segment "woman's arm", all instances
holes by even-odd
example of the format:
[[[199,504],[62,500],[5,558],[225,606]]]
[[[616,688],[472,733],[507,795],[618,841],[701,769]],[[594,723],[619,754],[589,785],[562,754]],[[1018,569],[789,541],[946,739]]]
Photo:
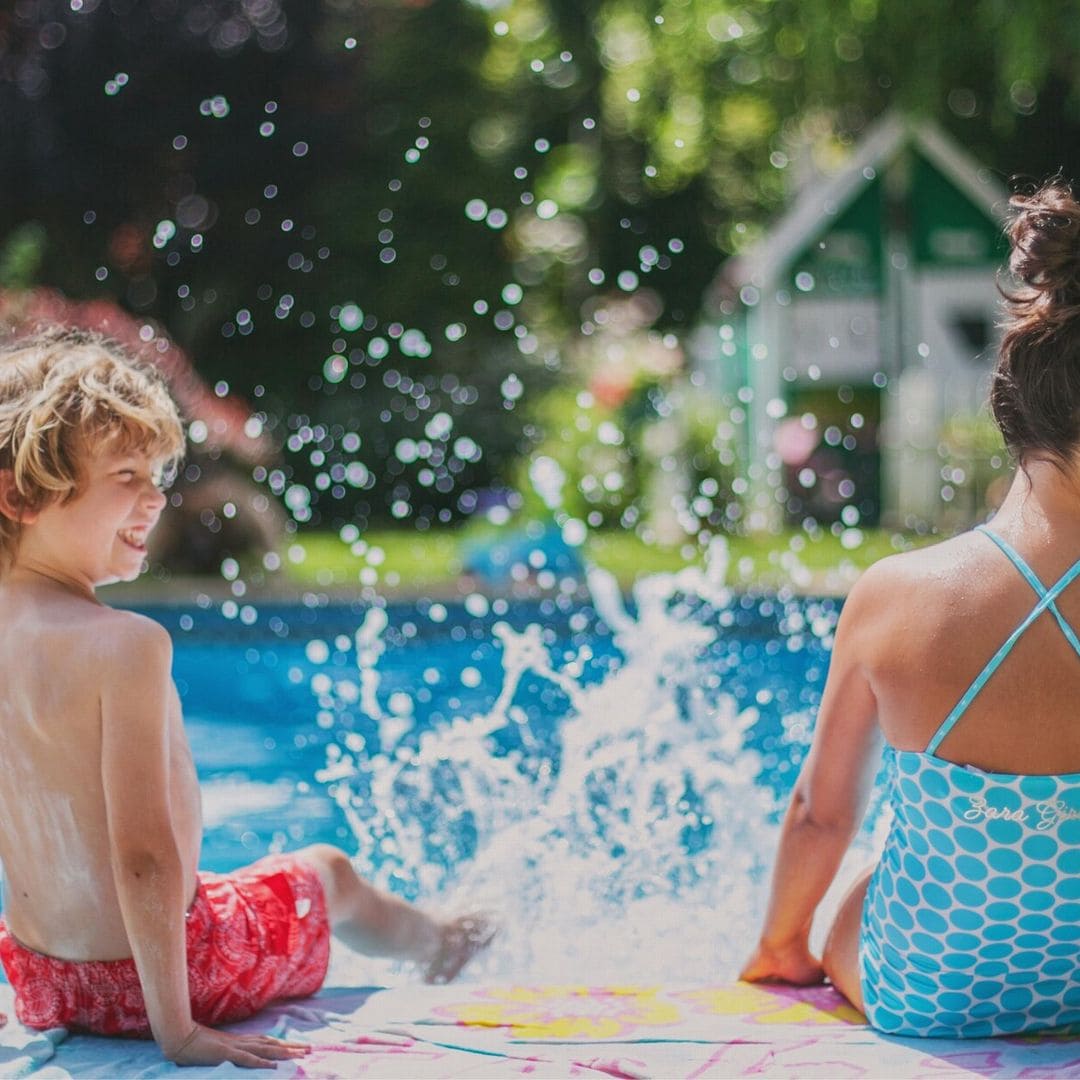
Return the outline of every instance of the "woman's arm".
[[[782,827],[765,920],[757,948],[739,976],[747,981],[780,981],[806,985],[823,980],[821,964],[809,951],[809,935],[814,912],[832,881],[849,844],[861,822],[876,771],[880,748],[876,701],[866,670],[866,624],[882,602],[870,571],[853,589],[842,611],[812,745],[798,779]]]

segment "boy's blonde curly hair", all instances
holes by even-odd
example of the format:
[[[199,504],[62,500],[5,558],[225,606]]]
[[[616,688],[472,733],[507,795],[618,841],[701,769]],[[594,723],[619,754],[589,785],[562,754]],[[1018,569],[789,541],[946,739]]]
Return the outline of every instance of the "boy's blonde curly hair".
[[[184,435],[180,417],[161,374],[128,355],[120,346],[100,336],[62,328],[50,328],[0,347],[0,470],[10,470],[17,502],[28,510],[37,510],[56,501],[68,501],[78,494],[83,475],[80,466],[86,454],[106,447],[144,452],[163,461],[167,469],[176,467],[184,453]],[[15,556],[22,525],[0,514],[0,574],[7,570]]]

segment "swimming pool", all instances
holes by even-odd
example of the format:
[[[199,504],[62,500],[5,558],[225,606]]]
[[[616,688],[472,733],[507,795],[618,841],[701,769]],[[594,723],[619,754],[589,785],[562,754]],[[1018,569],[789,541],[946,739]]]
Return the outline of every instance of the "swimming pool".
[[[175,647],[174,672],[203,788],[207,826],[204,859],[207,869],[224,869],[281,847],[323,841],[343,844],[355,852],[359,843],[325,786],[316,781],[336,732],[326,728],[311,681],[319,676],[336,681],[356,675],[354,635],[366,612],[360,605],[261,606],[259,624],[245,627],[198,608],[150,607],[141,610],[171,629]],[[387,749],[415,750],[418,735],[490,708],[503,679],[494,627],[501,620],[520,630],[532,623],[543,627],[544,643],[557,658],[587,647],[593,653],[581,667],[586,686],[610,673],[621,660],[609,630],[588,606],[576,606],[571,613],[537,602],[515,602],[475,617],[461,604],[395,604],[387,609],[386,651],[380,662],[382,698],[406,691],[413,698],[413,723],[382,725]],[[836,603],[804,600],[783,604],[770,597],[744,597],[738,602],[733,625],[723,628],[701,661],[705,688],[717,689],[758,714],[744,745],[762,753],[761,782],[782,795],[789,787],[801,756],[802,741],[788,738],[793,713],[806,714],[817,707],[827,663],[826,649],[816,636],[791,645],[784,622],[818,605],[831,614]],[[516,702],[526,715],[536,755],[558,768],[558,726],[567,706],[566,698],[535,675],[524,682]],[[348,728],[373,746],[382,746],[378,724],[355,709]],[[499,751],[508,752],[521,741],[509,730],[496,737]],[[472,854],[468,841],[461,839],[460,858]]]
[[[609,589],[589,601],[561,594],[534,601],[492,601],[475,593],[454,604],[424,600],[373,608],[309,597],[304,605],[252,607],[245,622],[213,605],[143,609],[171,630],[176,645],[174,671],[203,788],[206,831],[203,866],[223,870],[272,852],[323,840],[344,846],[366,875],[408,897],[450,908],[481,904],[503,912],[507,927],[476,977],[556,980],[570,978],[715,978],[737,964],[758,921],[782,802],[798,772],[824,682],[839,600],[703,592],[670,580],[640,591],[626,610]],[[374,978],[370,961],[352,970],[346,961],[341,977]],[[394,971],[374,966],[378,981],[393,981]]]

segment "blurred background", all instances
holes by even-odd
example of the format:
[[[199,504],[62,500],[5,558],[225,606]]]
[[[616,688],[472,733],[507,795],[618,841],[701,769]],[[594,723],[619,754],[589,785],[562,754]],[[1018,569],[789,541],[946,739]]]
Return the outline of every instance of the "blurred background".
[[[103,330],[164,367],[189,420],[192,453],[170,496],[175,510],[159,535],[152,580],[193,572],[315,589],[454,589],[461,578],[497,587],[552,587],[588,558],[608,565],[621,578],[696,561],[717,535],[730,542],[737,578],[751,584],[779,574],[803,589],[831,590],[878,556],[972,524],[999,499],[1010,468],[982,404],[995,343],[1002,224],[1009,191],[1056,173],[1080,172],[1080,9],[1068,2],[813,0],[15,0],[0,15],[0,322],[10,334],[50,320]]]

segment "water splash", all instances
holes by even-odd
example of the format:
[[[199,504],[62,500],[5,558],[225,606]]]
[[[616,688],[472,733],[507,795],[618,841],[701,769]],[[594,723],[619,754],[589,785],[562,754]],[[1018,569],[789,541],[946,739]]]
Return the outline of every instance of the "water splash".
[[[623,659],[611,671],[591,682],[585,673],[588,645],[559,661],[538,623],[519,630],[500,622],[493,633],[501,648],[502,683],[490,709],[402,739],[409,727],[381,704],[379,662],[387,619],[382,609],[371,609],[356,636],[359,687],[336,689],[379,721],[380,749],[367,757],[353,732],[340,731],[319,778],[345,812],[361,848],[358,863],[378,880],[445,907],[487,905],[503,912],[507,927],[477,974],[486,978],[547,980],[652,979],[695,981],[731,976],[760,920],[780,809],[770,786],[761,782],[762,756],[750,743],[758,709],[739,706],[733,695],[709,688],[705,658],[734,599],[725,584],[728,549],[718,539],[703,567],[640,579],[627,606],[612,576],[596,568],[588,573],[591,596]],[[561,715],[553,739],[535,731],[518,700],[525,679],[544,680]],[[345,962],[343,977],[361,977],[359,961]]]

